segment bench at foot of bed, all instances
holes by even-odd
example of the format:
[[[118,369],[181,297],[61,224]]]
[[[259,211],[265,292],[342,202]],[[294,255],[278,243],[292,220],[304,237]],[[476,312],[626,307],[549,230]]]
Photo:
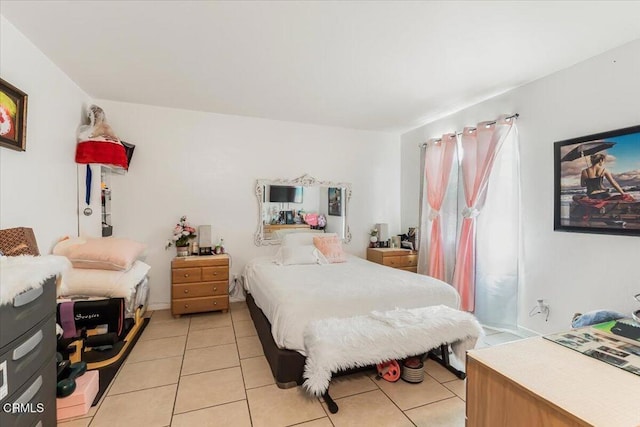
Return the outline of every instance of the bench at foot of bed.
[[[346,369],[371,365],[391,360],[397,360],[434,351],[440,356],[432,356],[458,377],[463,379],[465,374],[450,366],[448,346],[450,345],[458,358],[464,361],[466,351],[475,347],[476,340],[482,333],[482,328],[473,315],[444,306],[433,306],[410,309],[399,309],[383,312],[374,311],[366,315],[340,319],[336,318],[324,319],[311,322],[305,330],[305,345],[307,354],[304,373],[305,380],[303,385],[308,392],[316,396],[323,396],[327,402],[330,412],[335,413],[339,409],[328,393],[330,380],[333,374]]]

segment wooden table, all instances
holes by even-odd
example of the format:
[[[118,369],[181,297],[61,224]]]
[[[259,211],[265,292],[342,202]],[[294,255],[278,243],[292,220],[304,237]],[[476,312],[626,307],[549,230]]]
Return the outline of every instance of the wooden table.
[[[499,427],[528,426],[542,426],[546,427],[565,426],[631,427],[640,426],[640,377],[539,337],[535,337],[489,348],[470,351],[467,356],[467,382],[466,405],[467,426]]]

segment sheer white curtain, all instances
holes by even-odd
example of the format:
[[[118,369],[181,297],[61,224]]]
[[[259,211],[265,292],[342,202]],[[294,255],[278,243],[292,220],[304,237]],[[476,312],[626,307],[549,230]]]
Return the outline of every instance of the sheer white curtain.
[[[475,314],[479,321],[486,325],[504,329],[517,329],[517,299],[521,273],[519,266],[522,249],[521,235],[519,138],[516,124],[506,138],[494,165],[489,184],[489,189],[482,212],[477,218]]]

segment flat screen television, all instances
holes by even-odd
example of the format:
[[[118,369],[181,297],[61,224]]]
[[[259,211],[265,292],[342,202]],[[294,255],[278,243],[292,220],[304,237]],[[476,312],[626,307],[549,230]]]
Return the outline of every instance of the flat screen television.
[[[269,202],[292,203],[302,203],[303,199],[303,187],[299,186],[283,186],[271,185],[269,195]]]

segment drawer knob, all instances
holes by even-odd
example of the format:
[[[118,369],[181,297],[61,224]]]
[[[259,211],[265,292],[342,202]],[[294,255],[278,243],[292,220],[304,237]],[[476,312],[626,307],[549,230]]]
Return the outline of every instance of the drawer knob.
[[[189,292],[188,288],[187,290],[186,288],[184,291],[185,294],[188,294]]]
[[[186,304],[185,303],[184,308],[189,308],[189,306],[190,305]]]
[[[190,274],[186,273],[184,275],[185,278],[189,277],[189,275]]]
[[[217,287],[214,287],[213,290],[214,292],[217,291]]]
[[[218,275],[218,272],[214,272],[213,275],[216,276]]]
[[[214,306],[217,305],[217,301],[214,301]]]

